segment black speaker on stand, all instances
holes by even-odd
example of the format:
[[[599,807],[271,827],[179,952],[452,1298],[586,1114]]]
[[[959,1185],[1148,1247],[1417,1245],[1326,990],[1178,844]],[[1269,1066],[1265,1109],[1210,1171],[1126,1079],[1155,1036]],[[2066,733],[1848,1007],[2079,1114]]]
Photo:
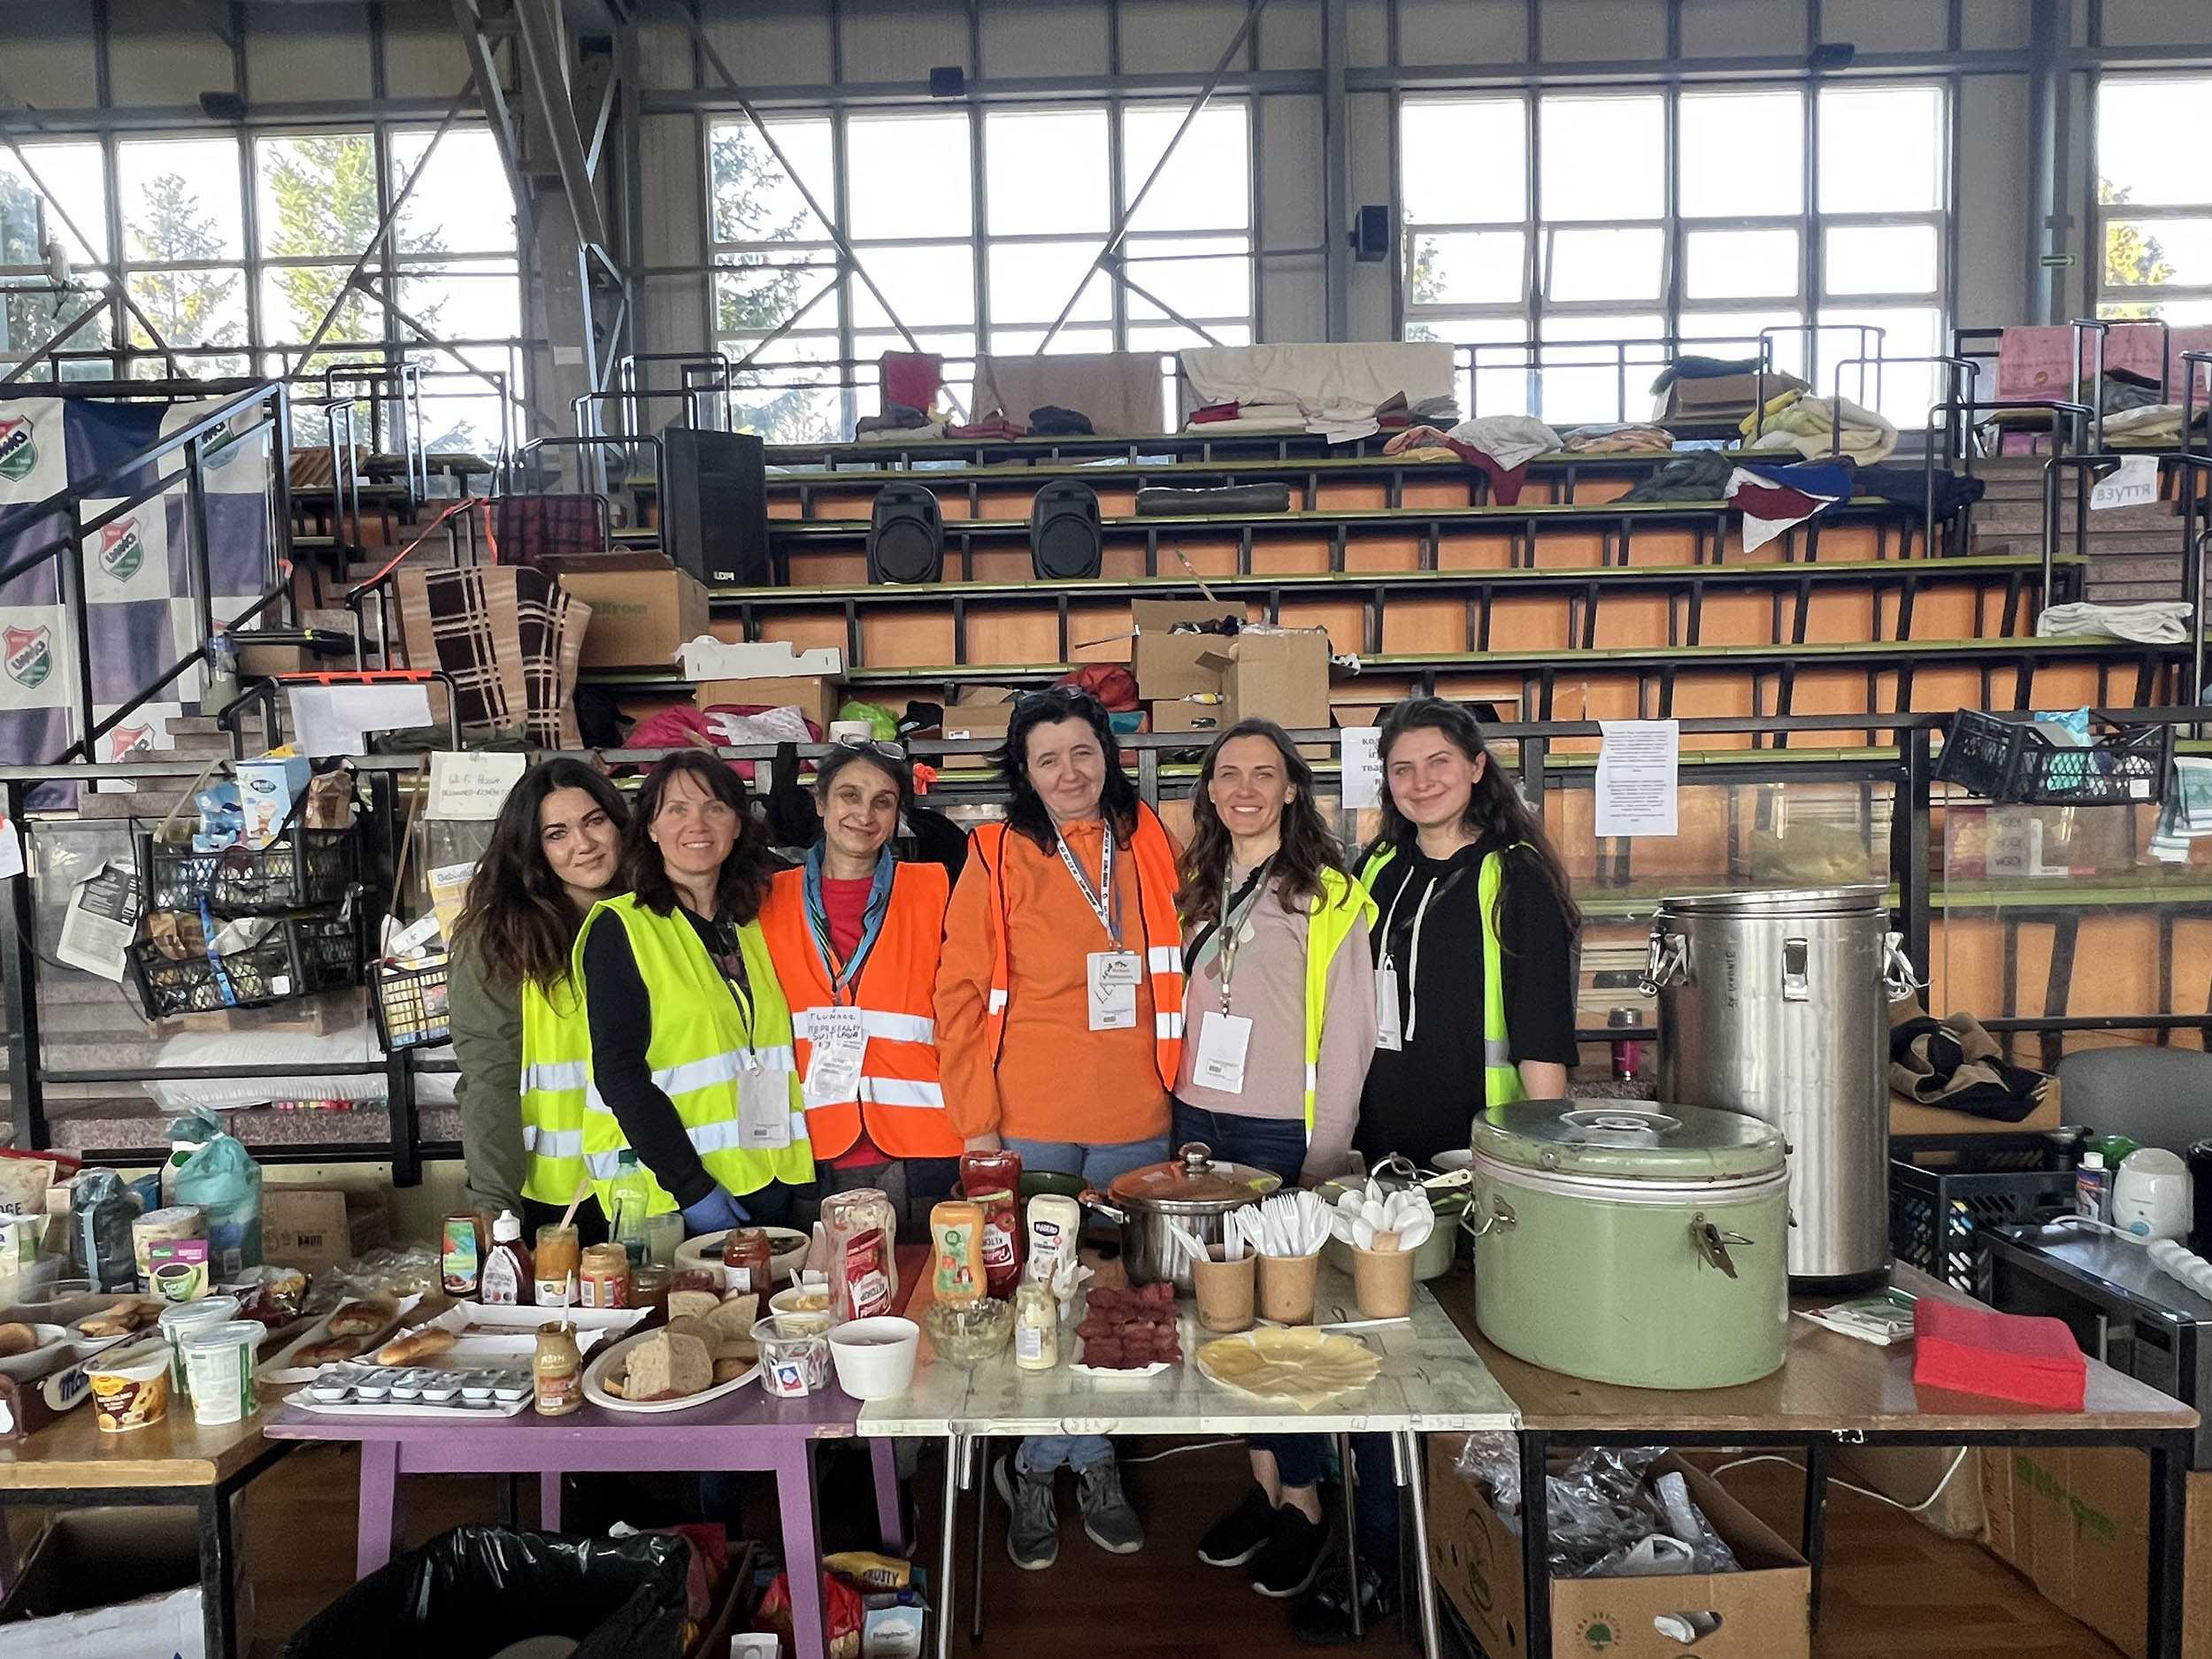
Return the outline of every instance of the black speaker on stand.
[[[941,509],[934,493],[921,484],[895,483],[884,486],[874,498],[867,549],[869,577],[872,583],[897,584],[934,583],[941,579],[945,543]]]
[[[1033,499],[1030,522],[1033,572],[1039,580],[1095,579],[1101,574],[1102,556],[1102,526],[1101,507],[1094,489],[1076,480],[1058,480],[1042,487]]]
[[[661,533],[664,549],[677,566],[710,586],[766,587],[778,582],[769,535],[764,480],[764,444],[759,436],[671,425],[662,434]]]

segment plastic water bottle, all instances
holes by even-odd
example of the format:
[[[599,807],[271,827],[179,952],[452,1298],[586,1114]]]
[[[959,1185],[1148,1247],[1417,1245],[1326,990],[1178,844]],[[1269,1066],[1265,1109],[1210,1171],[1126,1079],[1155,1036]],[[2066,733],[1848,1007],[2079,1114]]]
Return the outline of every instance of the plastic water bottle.
[[[618,1154],[617,1173],[611,1184],[612,1228],[614,1240],[623,1246],[634,1268],[644,1263],[647,1258],[647,1216],[649,1206],[648,1179],[633,1150],[625,1149]]]

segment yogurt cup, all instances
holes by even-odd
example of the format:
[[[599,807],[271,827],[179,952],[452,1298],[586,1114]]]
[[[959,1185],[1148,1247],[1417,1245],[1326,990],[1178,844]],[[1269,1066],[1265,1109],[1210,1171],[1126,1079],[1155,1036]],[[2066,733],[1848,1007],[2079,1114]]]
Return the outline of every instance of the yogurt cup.
[[[196,1301],[164,1307],[156,1324],[173,1351],[172,1384],[178,1394],[189,1396],[190,1387],[181,1341],[186,1332],[202,1324],[237,1321],[242,1300],[234,1295],[211,1295]]]
[[[257,1409],[258,1401],[254,1372],[256,1352],[267,1330],[256,1320],[229,1320],[187,1326],[181,1336],[181,1347],[196,1422],[205,1425],[238,1422]]]
[[[87,1366],[87,1375],[94,1399],[97,1425],[103,1432],[121,1432],[162,1421],[166,1416],[171,1391],[172,1355],[166,1344],[141,1342],[127,1344],[121,1351],[111,1350]]]

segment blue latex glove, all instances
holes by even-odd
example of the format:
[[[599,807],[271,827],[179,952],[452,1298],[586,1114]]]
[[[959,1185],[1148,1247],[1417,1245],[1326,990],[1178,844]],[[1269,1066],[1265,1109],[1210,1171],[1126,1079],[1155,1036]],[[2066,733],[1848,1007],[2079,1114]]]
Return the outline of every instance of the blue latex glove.
[[[687,1237],[695,1237],[746,1225],[750,1221],[749,1214],[727,1190],[718,1186],[708,1196],[681,1210]]]

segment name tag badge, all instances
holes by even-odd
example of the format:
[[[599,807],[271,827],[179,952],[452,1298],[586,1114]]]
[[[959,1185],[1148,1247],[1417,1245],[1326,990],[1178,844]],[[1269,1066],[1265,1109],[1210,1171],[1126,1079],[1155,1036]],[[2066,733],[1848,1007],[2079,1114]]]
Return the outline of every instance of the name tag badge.
[[[1402,1048],[1402,1026],[1397,973],[1394,967],[1384,966],[1378,969],[1376,981],[1378,1023],[1377,1048],[1395,1052]]]
[[[810,1108],[849,1102],[857,1098],[866,1041],[858,1007],[820,1007],[808,1011],[807,1026],[810,1056],[803,1087],[805,1104]]]
[[[791,1109],[787,1072],[755,1066],[741,1068],[738,1079],[741,1144],[747,1150],[781,1150],[791,1144]]]
[[[1090,952],[1086,958],[1088,996],[1088,1028],[1093,1031],[1133,1029],[1137,1023],[1137,989],[1142,972],[1141,960],[1132,951]]]
[[[1210,1012],[1202,1015],[1194,1077],[1195,1082],[1219,1092],[1240,1094],[1243,1087],[1246,1056],[1253,1024],[1248,1018]]]

